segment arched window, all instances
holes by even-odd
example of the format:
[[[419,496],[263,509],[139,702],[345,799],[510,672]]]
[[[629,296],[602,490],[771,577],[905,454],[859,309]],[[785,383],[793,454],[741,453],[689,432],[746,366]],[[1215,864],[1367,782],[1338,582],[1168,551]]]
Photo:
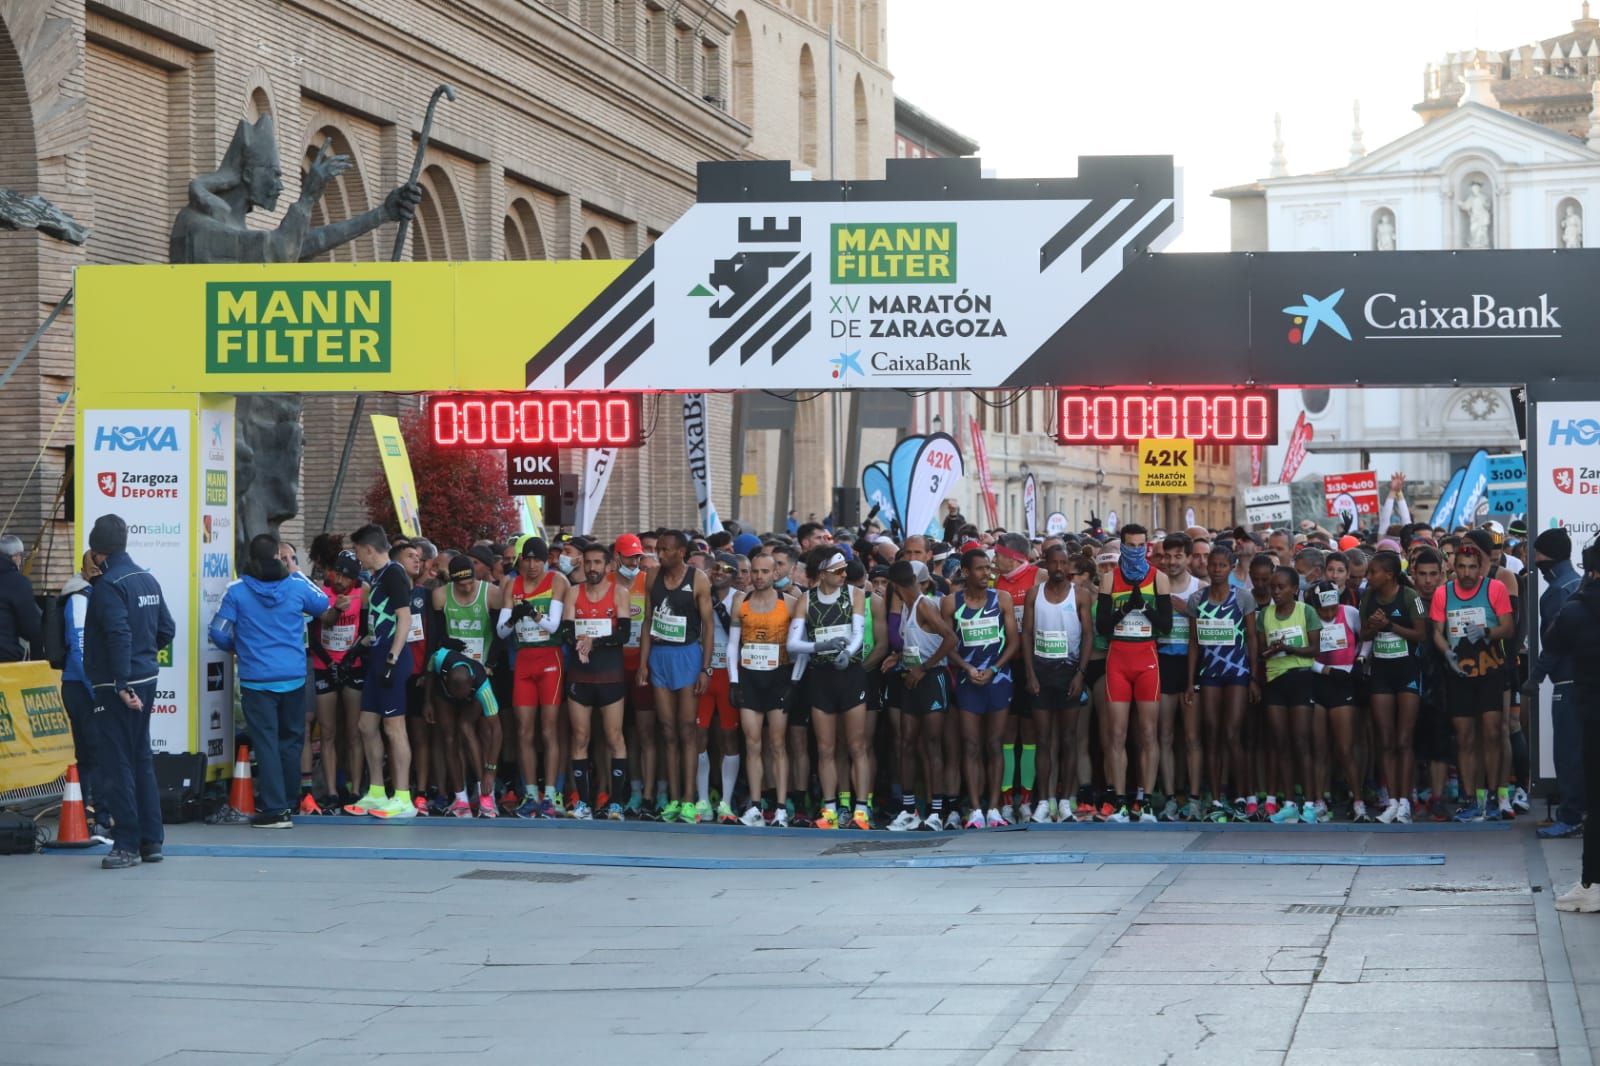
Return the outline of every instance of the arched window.
[[[329,143],[331,152],[350,156],[353,162],[351,167],[328,183],[323,196],[313,206],[309,220],[310,225],[314,227],[345,220],[364,213],[371,207],[362,176],[359,160],[348,138],[336,126],[321,127],[311,138],[301,164],[302,181],[325,141]],[[374,234],[370,233],[331,249],[316,259],[323,262],[336,261],[342,262],[375,261],[377,257]],[[252,107],[257,95],[266,96],[258,88],[252,95]]]
[[[604,233],[597,227],[591,227],[584,236],[581,247],[581,258],[587,260],[602,260],[611,258],[608,241]]]
[[[261,117],[272,113],[269,97],[265,89],[258,86],[251,92],[246,110],[246,119],[253,123]]]
[[[732,40],[732,115],[740,122],[747,126],[755,126],[755,84],[753,66],[753,46],[749,22],[744,12],[740,11],[736,16]]]
[[[504,220],[505,256],[506,260],[542,260],[547,258],[541,227],[533,208],[527,199],[518,196],[512,203]]]
[[[1575,249],[1585,247],[1583,206],[1576,198],[1566,197],[1559,202],[1556,209],[1555,230],[1556,237],[1555,246],[1559,248]]]
[[[863,78],[858,74],[855,80],[853,97],[854,121],[854,153],[855,157],[854,176],[856,180],[865,180],[871,177],[871,147],[868,108],[868,100]]]
[[[799,70],[798,117],[798,161],[803,167],[816,168],[818,159],[818,102],[817,79],[814,60],[809,45],[803,45],[800,53]]]
[[[436,163],[425,168],[420,179],[423,194],[412,230],[413,260],[441,261],[464,260],[470,258],[462,209],[448,173]]]

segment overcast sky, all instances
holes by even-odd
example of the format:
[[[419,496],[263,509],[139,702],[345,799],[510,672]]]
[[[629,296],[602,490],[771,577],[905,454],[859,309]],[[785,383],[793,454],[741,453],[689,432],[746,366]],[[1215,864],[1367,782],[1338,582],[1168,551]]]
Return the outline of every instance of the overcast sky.
[[[1580,0],[1342,0],[1312,4],[1265,0],[1213,0],[1203,3],[1076,0],[889,0],[889,59],[897,94],[980,143],[984,165],[1004,177],[1071,176],[1081,155],[1172,154],[1184,175],[1184,232],[1173,251],[1227,251],[1227,205],[1210,192],[1266,176],[1272,153],[1272,114],[1281,112],[1290,174],[1329,169],[1348,162],[1353,101],[1360,99],[1365,146],[1371,151],[1417,128],[1424,64],[1438,63],[1446,52],[1478,47],[1499,50],[1564,33],[1580,14]]]

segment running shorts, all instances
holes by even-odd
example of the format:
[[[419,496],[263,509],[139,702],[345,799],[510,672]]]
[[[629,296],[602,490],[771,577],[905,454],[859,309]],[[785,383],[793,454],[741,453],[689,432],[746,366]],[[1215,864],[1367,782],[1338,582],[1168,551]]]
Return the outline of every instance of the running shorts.
[[[395,664],[390,681],[385,685],[383,678],[385,663],[380,656],[369,661],[366,681],[362,690],[362,711],[376,713],[385,718],[401,718],[407,713],[408,699],[408,683],[411,675],[412,657],[408,654],[402,654]]]
[[[997,676],[986,685],[977,685],[962,674],[955,687],[955,703],[958,708],[969,713],[980,714],[996,713],[1006,711],[1012,703],[1014,684],[1009,676]]]
[[[1264,705],[1290,708],[1304,706],[1308,708],[1313,701],[1312,679],[1316,676],[1310,668],[1299,668],[1287,672],[1267,683],[1263,701]]]
[[[701,674],[702,648],[699,643],[681,645],[665,644],[656,644],[651,647],[649,661],[649,677],[652,686],[677,691],[690,688]]]
[[[1489,676],[1464,678],[1451,672],[1445,679],[1445,691],[1446,705],[1452,718],[1471,717],[1486,713],[1503,711],[1504,672],[1496,671]]]
[[[1105,659],[1108,701],[1121,703],[1138,702],[1157,702],[1160,694],[1160,678],[1155,647],[1152,643],[1113,642]]]
[[[725,732],[739,728],[738,708],[734,707],[731,699],[729,677],[726,669],[716,669],[709,678],[706,689],[699,699],[697,714],[697,726],[702,730],[709,729],[713,716],[717,719],[719,728]]]
[[[1189,689],[1188,674],[1188,659],[1186,654],[1157,654],[1159,666],[1160,690],[1161,695],[1180,695]]]
[[[1104,658],[1095,659],[1091,658],[1084,666],[1084,689],[1091,692],[1100,681],[1106,677],[1106,662]]]
[[[623,700],[629,689],[623,682],[604,682],[572,681],[567,684],[567,698],[573,702],[591,708],[602,708]]]
[[[789,710],[790,696],[794,687],[790,675],[791,669],[788,665],[772,670],[741,669],[739,686],[742,708],[761,713]]]
[[[1072,681],[1077,671],[1077,662],[1069,660],[1042,660],[1035,658],[1034,671],[1039,683],[1039,693],[1029,693],[1032,709],[1041,712],[1055,712],[1077,707],[1079,703],[1078,699],[1069,697]]]
[[[318,695],[326,695],[345,689],[359,691],[365,686],[365,671],[352,674],[340,671],[338,685],[334,681],[335,676],[332,670],[315,669],[313,680],[314,692]]]
[[[560,653],[557,648],[526,648],[517,652],[513,681],[513,707],[541,707],[558,705],[561,699],[563,675]]]
[[[913,687],[906,681],[904,685],[905,692],[902,705],[903,712],[916,716],[924,716],[945,711],[949,704],[946,673],[942,670],[936,668],[925,673],[920,683]]]
[[[1368,681],[1368,691],[1375,695],[1394,695],[1419,692],[1419,670],[1416,658],[1408,657],[1396,659],[1373,659],[1371,665],[1371,675]]]
[[[838,669],[830,664],[818,664],[814,659],[807,671],[809,704],[814,710],[828,714],[841,714],[866,703],[867,677],[864,667],[858,662],[853,662],[845,669]]]
[[[1315,704],[1326,709],[1347,706],[1357,706],[1357,701],[1354,677],[1350,671],[1330,670],[1323,674],[1314,676],[1312,683],[1312,694]]]

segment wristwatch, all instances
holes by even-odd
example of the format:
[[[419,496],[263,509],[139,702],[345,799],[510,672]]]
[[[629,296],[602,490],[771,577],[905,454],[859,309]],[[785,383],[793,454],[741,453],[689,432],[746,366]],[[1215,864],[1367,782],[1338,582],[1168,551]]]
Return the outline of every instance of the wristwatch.
[[[712,677],[715,672],[713,667],[708,666],[704,668],[704,674],[708,677]]]

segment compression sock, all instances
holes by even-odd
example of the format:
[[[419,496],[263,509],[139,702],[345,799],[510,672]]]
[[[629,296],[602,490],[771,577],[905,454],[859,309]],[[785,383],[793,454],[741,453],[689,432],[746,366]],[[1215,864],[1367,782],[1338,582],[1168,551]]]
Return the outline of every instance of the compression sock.
[[[840,809],[848,810],[852,808],[852,793],[847,790],[841,790],[838,794],[838,805]]]
[[[457,803],[466,803],[470,802],[466,791],[465,789],[456,792],[454,798]]]
[[[915,814],[917,809],[916,798],[914,794],[907,793],[903,793],[901,799],[901,807],[902,811]]]
[[[629,780],[627,772],[627,758],[611,759],[611,769],[610,802],[624,807],[631,799],[632,794],[629,788]]]
[[[731,805],[735,787],[739,774],[741,763],[741,758],[739,754],[723,755],[721,762],[722,802]]]
[[[1020,768],[1020,784],[1023,791],[1025,801],[1030,798],[1034,790],[1036,782],[1036,764],[1037,746],[1033,744],[1023,744],[1022,749]]]
[[[1488,790],[1484,788],[1478,788],[1475,793],[1476,803],[1480,810],[1488,811]]]
[[[703,802],[709,799],[710,763],[708,752],[701,752],[698,757],[696,782],[698,790],[696,799]]]
[[[592,761],[588,759],[578,759],[573,761],[573,774],[574,786],[581,802],[592,808],[594,799],[594,783],[592,767]]]
[[[1013,743],[1002,744],[1003,766],[1001,788],[1002,792],[1008,793],[1012,791],[1015,783],[1015,765],[1016,747]]]

